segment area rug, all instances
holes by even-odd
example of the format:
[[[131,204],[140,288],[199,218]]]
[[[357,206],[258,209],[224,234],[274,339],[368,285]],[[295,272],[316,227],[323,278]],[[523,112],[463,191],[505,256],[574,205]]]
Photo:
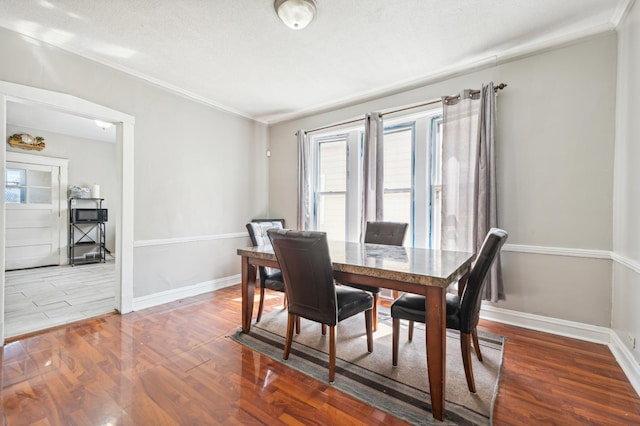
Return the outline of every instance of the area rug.
[[[494,401],[498,390],[504,340],[502,336],[479,332],[479,337],[483,359],[482,363],[472,354],[474,376],[477,394],[468,392],[460,351],[458,332],[447,330],[446,403],[446,417],[443,423],[432,418],[427,372],[424,324],[416,324],[412,343],[407,340],[407,322],[402,320],[398,367],[392,367],[392,322],[387,310],[379,313],[378,331],[374,333],[373,353],[367,353],[364,315],[360,314],[343,321],[338,326],[336,332],[336,376],[333,387],[407,422],[418,425],[490,425]],[[328,335],[322,336],[320,324],[302,319],[300,335],[295,335],[290,356],[286,362],[282,358],[287,319],[287,310],[278,310],[263,316],[260,324],[253,324],[250,333],[245,334],[238,330],[231,338],[239,343],[316,379],[328,382]]]

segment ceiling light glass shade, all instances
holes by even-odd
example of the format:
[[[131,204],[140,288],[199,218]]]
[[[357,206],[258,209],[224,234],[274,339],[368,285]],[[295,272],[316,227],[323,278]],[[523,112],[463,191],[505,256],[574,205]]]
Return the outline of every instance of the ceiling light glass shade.
[[[113,123],[103,121],[99,120],[94,120],[97,126],[98,126],[104,130],[111,128],[113,125]]]
[[[274,7],[281,20],[291,29],[304,29],[313,19],[316,12],[316,4],[315,0],[275,0]]]

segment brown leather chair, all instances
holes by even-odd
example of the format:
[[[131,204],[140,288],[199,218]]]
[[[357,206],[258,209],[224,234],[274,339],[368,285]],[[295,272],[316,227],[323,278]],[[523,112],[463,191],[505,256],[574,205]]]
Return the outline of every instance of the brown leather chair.
[[[487,276],[494,261],[508,236],[506,231],[493,227],[488,233],[483,243],[469,275],[466,285],[461,291],[461,296],[450,294],[446,294],[446,328],[460,330],[460,342],[464,368],[469,391],[475,393],[475,385],[473,375],[471,359],[471,339],[472,337],[477,357],[482,362],[482,358],[477,335],[477,327],[483,292]],[[393,319],[393,342],[392,347],[393,365],[397,366],[400,324],[401,319],[409,320],[409,340],[412,339],[414,321],[425,323],[425,297],[420,295],[405,293],[394,302],[391,307],[391,315]]]
[[[335,342],[336,323],[364,311],[368,353],[373,351],[372,320],[373,297],[369,293],[344,286],[336,286],[333,276],[333,270],[327,240],[326,233],[322,232],[269,229],[268,233],[283,274],[288,301],[288,324],[283,359],[288,359],[292,345],[293,333],[296,321],[300,317],[321,323],[323,334],[326,334],[326,325],[330,328],[329,353],[329,382],[334,382],[336,353]]]
[[[265,293],[265,289],[281,292],[285,293],[285,287],[281,271],[278,269],[259,266],[258,270],[259,274],[259,280],[260,294],[259,305],[256,322],[260,322],[263,309]],[[284,226],[284,219],[255,219],[250,222],[246,226],[253,246],[264,245],[272,245],[266,233],[268,229],[282,229]],[[286,306],[286,295],[284,302]]]
[[[402,246],[408,225],[409,224],[396,222],[385,222],[379,221],[377,222],[367,222],[365,233],[364,242],[367,243],[389,245]],[[342,284],[369,292],[374,296],[373,321],[373,330],[377,332],[378,314],[377,316],[380,288],[364,285],[345,282],[339,282]]]

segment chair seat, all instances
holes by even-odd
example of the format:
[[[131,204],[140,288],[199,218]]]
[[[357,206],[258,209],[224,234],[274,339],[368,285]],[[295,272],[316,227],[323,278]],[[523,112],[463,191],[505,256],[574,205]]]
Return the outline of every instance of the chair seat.
[[[341,286],[336,286],[336,291],[338,311],[338,322],[369,309],[372,309],[373,305],[373,296],[370,294],[357,289]]]
[[[402,319],[423,323],[425,322],[425,297],[420,295],[405,293],[394,302],[391,306],[391,313],[392,317]],[[458,295],[446,293],[446,328],[459,330],[459,299]]]
[[[347,286],[372,293],[379,293],[381,289],[379,287],[375,287],[351,283],[339,283]]]
[[[265,276],[264,283],[264,287],[268,289],[281,292],[285,292],[285,286],[283,280],[282,272],[279,270],[274,270],[278,271]]]

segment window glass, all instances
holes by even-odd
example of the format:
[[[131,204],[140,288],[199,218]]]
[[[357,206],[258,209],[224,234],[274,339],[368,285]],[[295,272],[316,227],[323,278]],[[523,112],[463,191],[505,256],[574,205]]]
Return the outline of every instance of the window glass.
[[[26,172],[22,169],[15,169],[7,168],[5,171],[5,203],[10,204],[22,204],[26,203]]]
[[[52,182],[51,181],[51,175],[52,175],[50,171],[28,170],[28,185],[32,187],[36,186],[41,187],[51,187]]]
[[[335,140],[326,140],[318,143],[318,168],[316,188],[316,230],[327,232],[328,239],[344,240],[346,233],[346,193],[347,171],[347,146],[346,137]]]
[[[403,222],[409,224],[407,235],[412,235],[412,207],[413,155],[413,126],[403,126],[398,128],[392,128],[384,132],[384,151],[383,155],[384,181],[384,221]],[[405,243],[410,242],[410,238],[406,238]]]
[[[10,204],[52,204],[52,171],[30,170],[11,168],[7,168],[5,175],[5,203]]]
[[[52,192],[51,188],[29,188],[28,193],[28,204],[51,204],[52,200]]]

